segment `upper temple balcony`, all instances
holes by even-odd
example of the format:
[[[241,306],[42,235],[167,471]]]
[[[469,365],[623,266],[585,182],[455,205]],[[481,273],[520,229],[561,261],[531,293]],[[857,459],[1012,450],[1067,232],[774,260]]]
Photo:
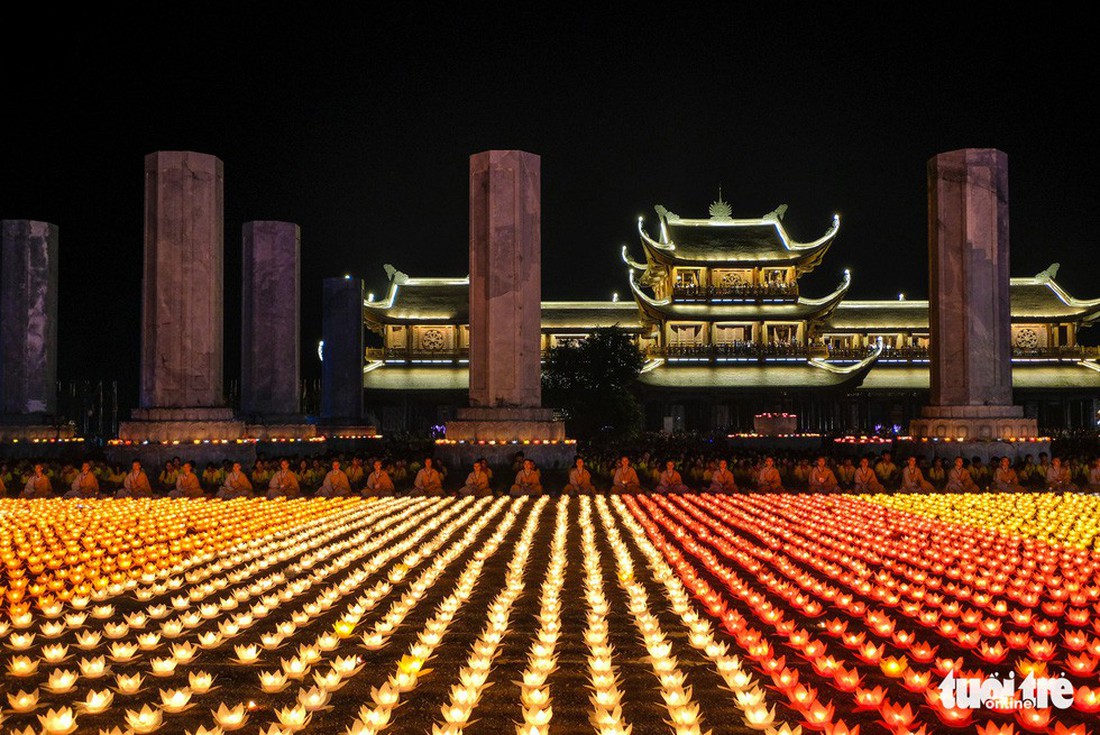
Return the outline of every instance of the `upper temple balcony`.
[[[765,299],[797,299],[799,292],[797,283],[789,282],[777,282],[760,284],[744,283],[705,286],[694,284],[676,283],[672,289],[672,298],[678,301],[745,301]]]

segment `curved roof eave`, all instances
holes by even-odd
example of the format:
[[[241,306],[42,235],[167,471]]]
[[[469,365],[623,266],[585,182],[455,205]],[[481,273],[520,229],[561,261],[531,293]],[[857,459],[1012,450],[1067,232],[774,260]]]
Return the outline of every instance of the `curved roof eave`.
[[[648,265],[639,263],[631,259],[628,253],[628,247],[625,243],[622,247],[621,254],[623,260],[627,265],[633,269],[641,271],[645,271],[648,269]]]
[[[843,299],[850,287],[851,283],[850,269],[845,269],[842,280],[837,289],[832,293],[820,299],[799,299],[799,303],[813,307],[821,307],[819,311],[806,318],[814,320],[818,320],[826,318],[833,312]]]
[[[628,271],[628,280],[634,299],[643,315],[653,320],[660,321],[664,319],[664,315],[661,307],[668,306],[672,300],[668,298],[660,300],[653,298],[644,292],[639,284],[635,281],[634,274],[635,271],[632,269]]]

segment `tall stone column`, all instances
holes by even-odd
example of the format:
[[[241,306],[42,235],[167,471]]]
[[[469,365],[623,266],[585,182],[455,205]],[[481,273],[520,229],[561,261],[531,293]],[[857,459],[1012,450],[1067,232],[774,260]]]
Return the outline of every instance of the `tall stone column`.
[[[232,457],[246,462],[255,455],[254,446],[247,441],[244,425],[225,404],[223,382],[224,225],[223,208],[223,164],[216,156],[188,151],[157,151],[145,157],[145,227],[142,296],[142,350],[139,407],[132,412],[132,420],[119,424],[119,441],[124,447],[141,446],[143,459],[161,461],[165,453],[181,451],[179,445],[191,445],[186,454],[207,459]],[[123,460],[124,456],[116,453],[111,461]]]
[[[243,264],[242,311],[242,352],[241,415],[265,418],[289,417],[299,413],[300,339],[299,311],[300,303],[300,230],[296,224],[272,221],[253,221],[244,224],[242,235]]]
[[[363,323],[364,283],[360,278],[328,278],[323,281],[322,366],[322,394],[321,417],[326,424],[352,426],[362,420],[364,343],[363,338]]]
[[[541,406],[540,330],[541,326],[541,199],[540,157],[523,151],[487,151],[470,157],[470,407],[514,407],[533,408]]]
[[[978,441],[1037,436],[1036,421],[1023,418],[1022,408],[1012,405],[1008,168],[1006,153],[992,149],[965,149],[938,154],[928,162],[931,374],[931,403],[911,425],[913,436]]]
[[[511,442],[524,442],[524,451],[543,467],[564,467],[570,463],[574,449],[565,439],[564,424],[553,419],[553,410],[541,407],[541,163],[538,155],[516,150],[492,150],[470,156],[470,195],[469,251],[470,265],[469,312],[470,316],[469,407],[458,409],[456,419],[446,423],[446,441],[438,450],[443,459],[468,464],[473,455],[485,454],[491,463],[510,460]]]
[[[58,227],[50,223],[27,220],[2,220],[0,239],[0,416],[46,417],[56,413],[58,273]]]
[[[223,162],[213,155],[183,151],[158,151],[145,157],[145,248],[143,292],[140,404],[142,408],[179,407],[224,407],[223,378]]]

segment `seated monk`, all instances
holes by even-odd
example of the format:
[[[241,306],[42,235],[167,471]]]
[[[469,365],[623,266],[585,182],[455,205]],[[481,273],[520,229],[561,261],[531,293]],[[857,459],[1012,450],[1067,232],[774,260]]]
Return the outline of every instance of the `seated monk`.
[[[876,464],[874,469],[880,483],[884,486],[892,486],[898,475],[898,468],[892,461],[891,452],[884,452],[880,461]]]
[[[540,473],[531,459],[524,460],[522,469],[516,474],[515,481],[510,492],[511,496],[532,495],[542,494],[542,490]]]
[[[226,500],[251,497],[253,492],[253,486],[247,475],[243,471],[240,463],[237,462],[232,465],[232,469],[217,492],[216,498]]]
[[[574,465],[570,470],[568,484],[563,488],[563,492],[569,494],[592,494],[596,491],[591,480],[591,473],[585,468],[583,458],[577,457],[575,460]]]
[[[358,457],[353,457],[350,465],[346,473],[352,488],[358,488],[362,482],[364,477],[365,471],[362,465],[362,460]]]
[[[181,471],[177,477],[175,489],[169,493],[169,497],[176,498],[201,498],[205,496],[198,476],[194,474],[191,462],[185,462],[182,467]]]
[[[832,469],[827,466],[826,457],[818,457],[815,465],[811,470],[808,477],[808,487],[811,492],[832,492],[838,490],[838,484],[837,479]]]
[[[997,468],[994,473],[991,488],[996,491],[1001,492],[1023,492],[1023,487],[1019,482],[1017,472],[1012,467],[1008,457],[1002,457]]]
[[[20,497],[26,499],[47,498],[52,496],[52,486],[42,464],[35,464],[31,476],[27,479]]]
[[[265,495],[266,499],[287,498],[295,498],[300,496],[300,488],[297,476],[290,468],[290,461],[283,459],[280,463],[280,469],[274,474],[269,482],[269,487]]]
[[[72,481],[70,491],[64,495],[65,498],[94,498],[99,496],[99,486],[98,481],[92,471],[90,462],[84,462],[81,467],[81,470]]]
[[[150,482],[146,474],[143,470],[140,461],[135,460],[132,464],[131,471],[124,476],[122,486],[116,493],[117,498],[152,498],[152,490]]]
[[[1091,464],[1088,474],[1088,487],[1091,492],[1096,492],[1100,491],[1100,459],[1096,459]]]
[[[877,475],[871,467],[868,458],[861,458],[859,467],[856,470],[853,479],[853,491],[861,493],[880,493],[885,490],[880,482]]]
[[[954,465],[948,473],[947,482],[945,487],[945,491],[950,492],[978,492],[978,488],[974,481],[972,476],[968,469],[964,466],[964,461],[961,457],[957,457],[954,462]]]
[[[491,495],[492,493],[488,475],[483,461],[479,459],[474,462],[472,470],[467,477],[465,483],[458,493],[462,496],[474,496],[481,497]]]
[[[315,496],[328,498],[335,497],[348,497],[351,493],[351,489],[350,482],[346,474],[341,468],[339,460],[333,460],[332,465],[332,469],[326,474],[322,483]]]
[[[774,465],[774,459],[770,456],[765,458],[764,466],[760,469],[757,475],[757,490],[763,492],[783,492],[783,487],[778,469]]]
[[[664,469],[659,476],[655,492],[664,493],[683,493],[690,492],[688,488],[683,482],[680,473],[676,470],[674,461],[668,459]]]
[[[733,493],[737,492],[737,486],[733,474],[728,468],[728,462],[724,459],[719,461],[718,469],[711,475],[711,482],[708,491],[714,493]]]
[[[222,482],[215,497],[222,501],[230,501],[237,497],[252,497],[252,482],[241,467],[241,462],[233,462],[233,468],[226,476],[226,481]]]
[[[373,470],[367,478],[363,493],[364,497],[370,496],[383,497],[388,497],[393,496],[395,491],[394,484],[388,473],[383,468],[383,464],[381,460],[374,460],[373,465]]]
[[[927,482],[920,467],[918,466],[916,457],[908,457],[906,465],[902,473],[901,487],[900,488],[902,492],[932,492],[934,489],[931,483]]]
[[[431,457],[424,459],[424,466],[417,474],[414,480],[414,495],[439,496],[443,494],[442,481],[442,476],[439,471],[433,468]]]
[[[1076,491],[1076,487],[1073,483],[1069,467],[1063,465],[1060,458],[1056,457],[1051,460],[1050,467],[1046,470],[1045,483],[1048,490],[1060,492],[1071,491]]]
[[[619,493],[637,493],[641,491],[641,486],[637,473],[631,465],[629,457],[623,456],[620,461],[620,465],[615,470],[612,477],[612,491]]]
[[[837,476],[840,487],[845,488],[851,488],[853,484],[856,468],[853,464],[851,458],[845,458],[842,463],[837,469]]]

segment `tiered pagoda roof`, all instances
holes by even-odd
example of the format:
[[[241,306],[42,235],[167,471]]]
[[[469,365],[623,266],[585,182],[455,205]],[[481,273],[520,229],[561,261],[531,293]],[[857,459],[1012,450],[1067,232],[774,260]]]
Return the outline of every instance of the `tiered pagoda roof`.
[[[655,208],[660,221],[660,235],[656,238],[648,235],[642,217],[637,224],[648,262],[669,266],[711,266],[726,264],[748,267],[759,266],[794,266],[800,274],[811,270],[820,263],[839,230],[839,215],[834,215],[832,225],[819,239],[806,243],[797,242],[788,235],[781,221],[787,205],[782,206],[760,218],[734,219],[728,205],[720,199],[712,205],[709,219],[682,218],[660,205]]]

